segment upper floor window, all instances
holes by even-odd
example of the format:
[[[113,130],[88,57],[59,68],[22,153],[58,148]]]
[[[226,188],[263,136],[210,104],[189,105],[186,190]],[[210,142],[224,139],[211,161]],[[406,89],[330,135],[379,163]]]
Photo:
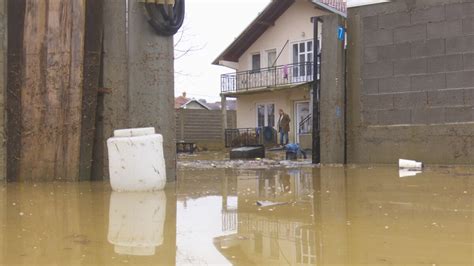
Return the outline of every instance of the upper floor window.
[[[298,43],[293,43],[293,60],[294,66],[293,77],[299,77],[312,75],[312,65],[307,63],[313,61],[313,40],[305,41]]]
[[[253,54],[252,57],[252,72],[259,72],[261,67],[261,57],[259,53],[257,54]]]
[[[274,67],[276,65],[276,61],[277,53],[275,49],[271,50],[268,50],[267,53],[267,67]]]

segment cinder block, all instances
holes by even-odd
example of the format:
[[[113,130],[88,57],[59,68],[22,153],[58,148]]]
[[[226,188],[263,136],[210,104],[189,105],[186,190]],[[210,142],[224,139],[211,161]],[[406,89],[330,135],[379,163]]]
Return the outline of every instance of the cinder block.
[[[446,74],[447,84],[447,88],[469,88],[474,86],[474,71],[463,71],[461,72],[456,72],[448,73]]]
[[[426,73],[427,71],[427,62],[425,58],[417,58],[415,59],[407,59],[396,61],[394,63],[394,74],[397,75],[409,75]]]
[[[446,5],[446,17],[449,21],[449,19],[469,18],[474,17],[474,2],[468,0],[466,3],[464,3],[450,4]]]
[[[402,92],[406,92],[411,90],[410,81],[410,77],[408,76],[399,76],[401,77],[396,77],[384,78],[379,80],[379,93],[385,93]]]
[[[377,79],[367,79],[363,81],[363,85],[362,90],[364,95],[378,94],[379,92],[379,80]]]
[[[474,53],[465,53],[467,54],[463,54],[463,69],[466,70],[474,70]],[[473,86],[474,88],[474,85]]]
[[[464,104],[464,90],[460,89],[455,89],[453,90],[444,90],[434,91],[428,92],[428,105],[434,107],[444,107],[463,106]]]
[[[411,87],[412,91],[432,91],[446,88],[446,76],[443,72],[438,74],[432,74],[424,75],[412,76],[411,79]]]
[[[411,13],[411,24],[416,24],[425,23],[436,22],[445,20],[445,11],[444,6],[437,6],[429,8],[426,9],[416,10]]]
[[[384,14],[380,14],[378,17],[378,24],[379,28],[384,29],[391,29],[410,25],[410,14],[407,12],[401,12],[403,13]]]
[[[393,44],[393,31],[391,30],[368,30],[364,29],[364,43],[366,47],[380,46],[384,45]]]
[[[366,30],[377,30],[378,28],[378,16],[370,16],[368,17],[364,17],[362,21],[363,21],[363,28]]]
[[[420,41],[411,43],[411,56],[414,58],[419,57],[430,56],[441,55],[445,54],[446,49],[445,48],[445,40],[443,39],[433,39],[435,40]]]
[[[378,48],[377,55],[377,59],[381,61],[388,60],[394,60],[410,58],[411,56],[411,47],[410,43],[402,43],[400,44],[391,45],[376,47]]]
[[[431,57],[427,59],[428,71],[430,73],[450,72],[455,71],[459,71],[463,70],[463,58],[462,54],[453,54],[455,55],[451,55],[441,56]]]
[[[472,122],[473,120],[473,107],[453,107],[449,108],[445,108],[445,122],[449,123],[453,123],[458,122],[456,123],[463,122]]]
[[[474,52],[474,35],[467,35],[469,36],[465,36],[449,38],[446,41],[446,50],[447,54],[457,53]]]
[[[427,36],[427,28],[426,24],[420,24],[420,25],[398,28],[394,30],[394,40],[393,40],[395,43],[410,42],[422,40],[425,40]]]
[[[363,123],[367,124],[368,125],[376,125],[378,124],[377,115],[377,111],[373,110],[371,111],[363,111],[362,114],[362,119]]]
[[[400,110],[381,110],[377,112],[377,117],[379,126],[380,125],[388,125],[407,124],[411,124],[411,110],[407,109],[402,109]]]
[[[377,61],[378,57],[378,47],[368,47],[364,49],[364,63],[373,63]]]
[[[467,106],[474,106],[474,87],[463,90],[465,91],[464,92],[464,104]]]
[[[456,20],[452,21],[446,21],[434,23],[431,23],[427,24],[427,39],[435,39],[453,37],[462,36],[463,34],[463,29],[462,31],[463,25],[462,20]]]
[[[364,110],[383,110],[392,109],[393,107],[393,95],[391,94],[386,94],[382,95],[363,95],[362,98],[362,105]]]
[[[435,124],[444,123],[445,119],[445,115],[444,108],[417,108],[412,111],[412,123],[415,124]]]
[[[409,92],[407,93],[399,93],[394,95],[394,108],[399,109],[404,109],[423,108],[427,107],[427,92]]]
[[[363,77],[366,78],[373,78],[388,77],[393,75],[393,63],[391,62],[375,62],[377,63],[365,64],[363,66]]]
[[[463,33],[466,34],[474,34],[474,18],[470,18],[466,19],[463,19]]]

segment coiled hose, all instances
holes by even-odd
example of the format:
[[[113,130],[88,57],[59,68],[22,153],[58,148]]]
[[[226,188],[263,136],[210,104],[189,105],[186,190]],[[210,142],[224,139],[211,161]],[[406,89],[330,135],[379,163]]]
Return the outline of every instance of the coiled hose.
[[[158,35],[165,36],[171,36],[177,33],[177,32],[181,27],[183,23],[185,14],[185,0],[176,0],[174,5],[167,4],[149,3],[151,2],[145,3],[145,7],[149,20],[148,20],[150,24],[154,29]]]

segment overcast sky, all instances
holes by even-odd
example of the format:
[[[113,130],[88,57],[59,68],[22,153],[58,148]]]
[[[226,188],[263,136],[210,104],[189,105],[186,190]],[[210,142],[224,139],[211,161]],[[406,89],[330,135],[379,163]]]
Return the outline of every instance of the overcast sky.
[[[233,72],[233,70],[225,67],[211,65],[212,61],[239,35],[264,8],[271,0],[186,0],[186,19],[183,28],[184,34],[177,48],[175,56],[178,57],[175,63],[175,96],[181,95],[185,90],[190,98],[205,99],[209,101],[220,101],[220,74]],[[349,4],[373,2],[378,0],[350,0]],[[192,51],[183,56],[181,51],[193,48]],[[179,40],[181,36],[179,32],[175,37],[175,43]]]

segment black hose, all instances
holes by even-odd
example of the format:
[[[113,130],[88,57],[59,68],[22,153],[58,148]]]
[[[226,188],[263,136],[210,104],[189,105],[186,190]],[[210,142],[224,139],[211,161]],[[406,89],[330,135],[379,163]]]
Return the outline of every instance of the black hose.
[[[175,0],[175,4],[171,5],[151,3],[146,3],[145,6],[149,19],[149,23],[154,29],[158,35],[165,36],[171,36],[177,33],[177,32],[181,27],[183,23],[185,14],[185,0]]]

